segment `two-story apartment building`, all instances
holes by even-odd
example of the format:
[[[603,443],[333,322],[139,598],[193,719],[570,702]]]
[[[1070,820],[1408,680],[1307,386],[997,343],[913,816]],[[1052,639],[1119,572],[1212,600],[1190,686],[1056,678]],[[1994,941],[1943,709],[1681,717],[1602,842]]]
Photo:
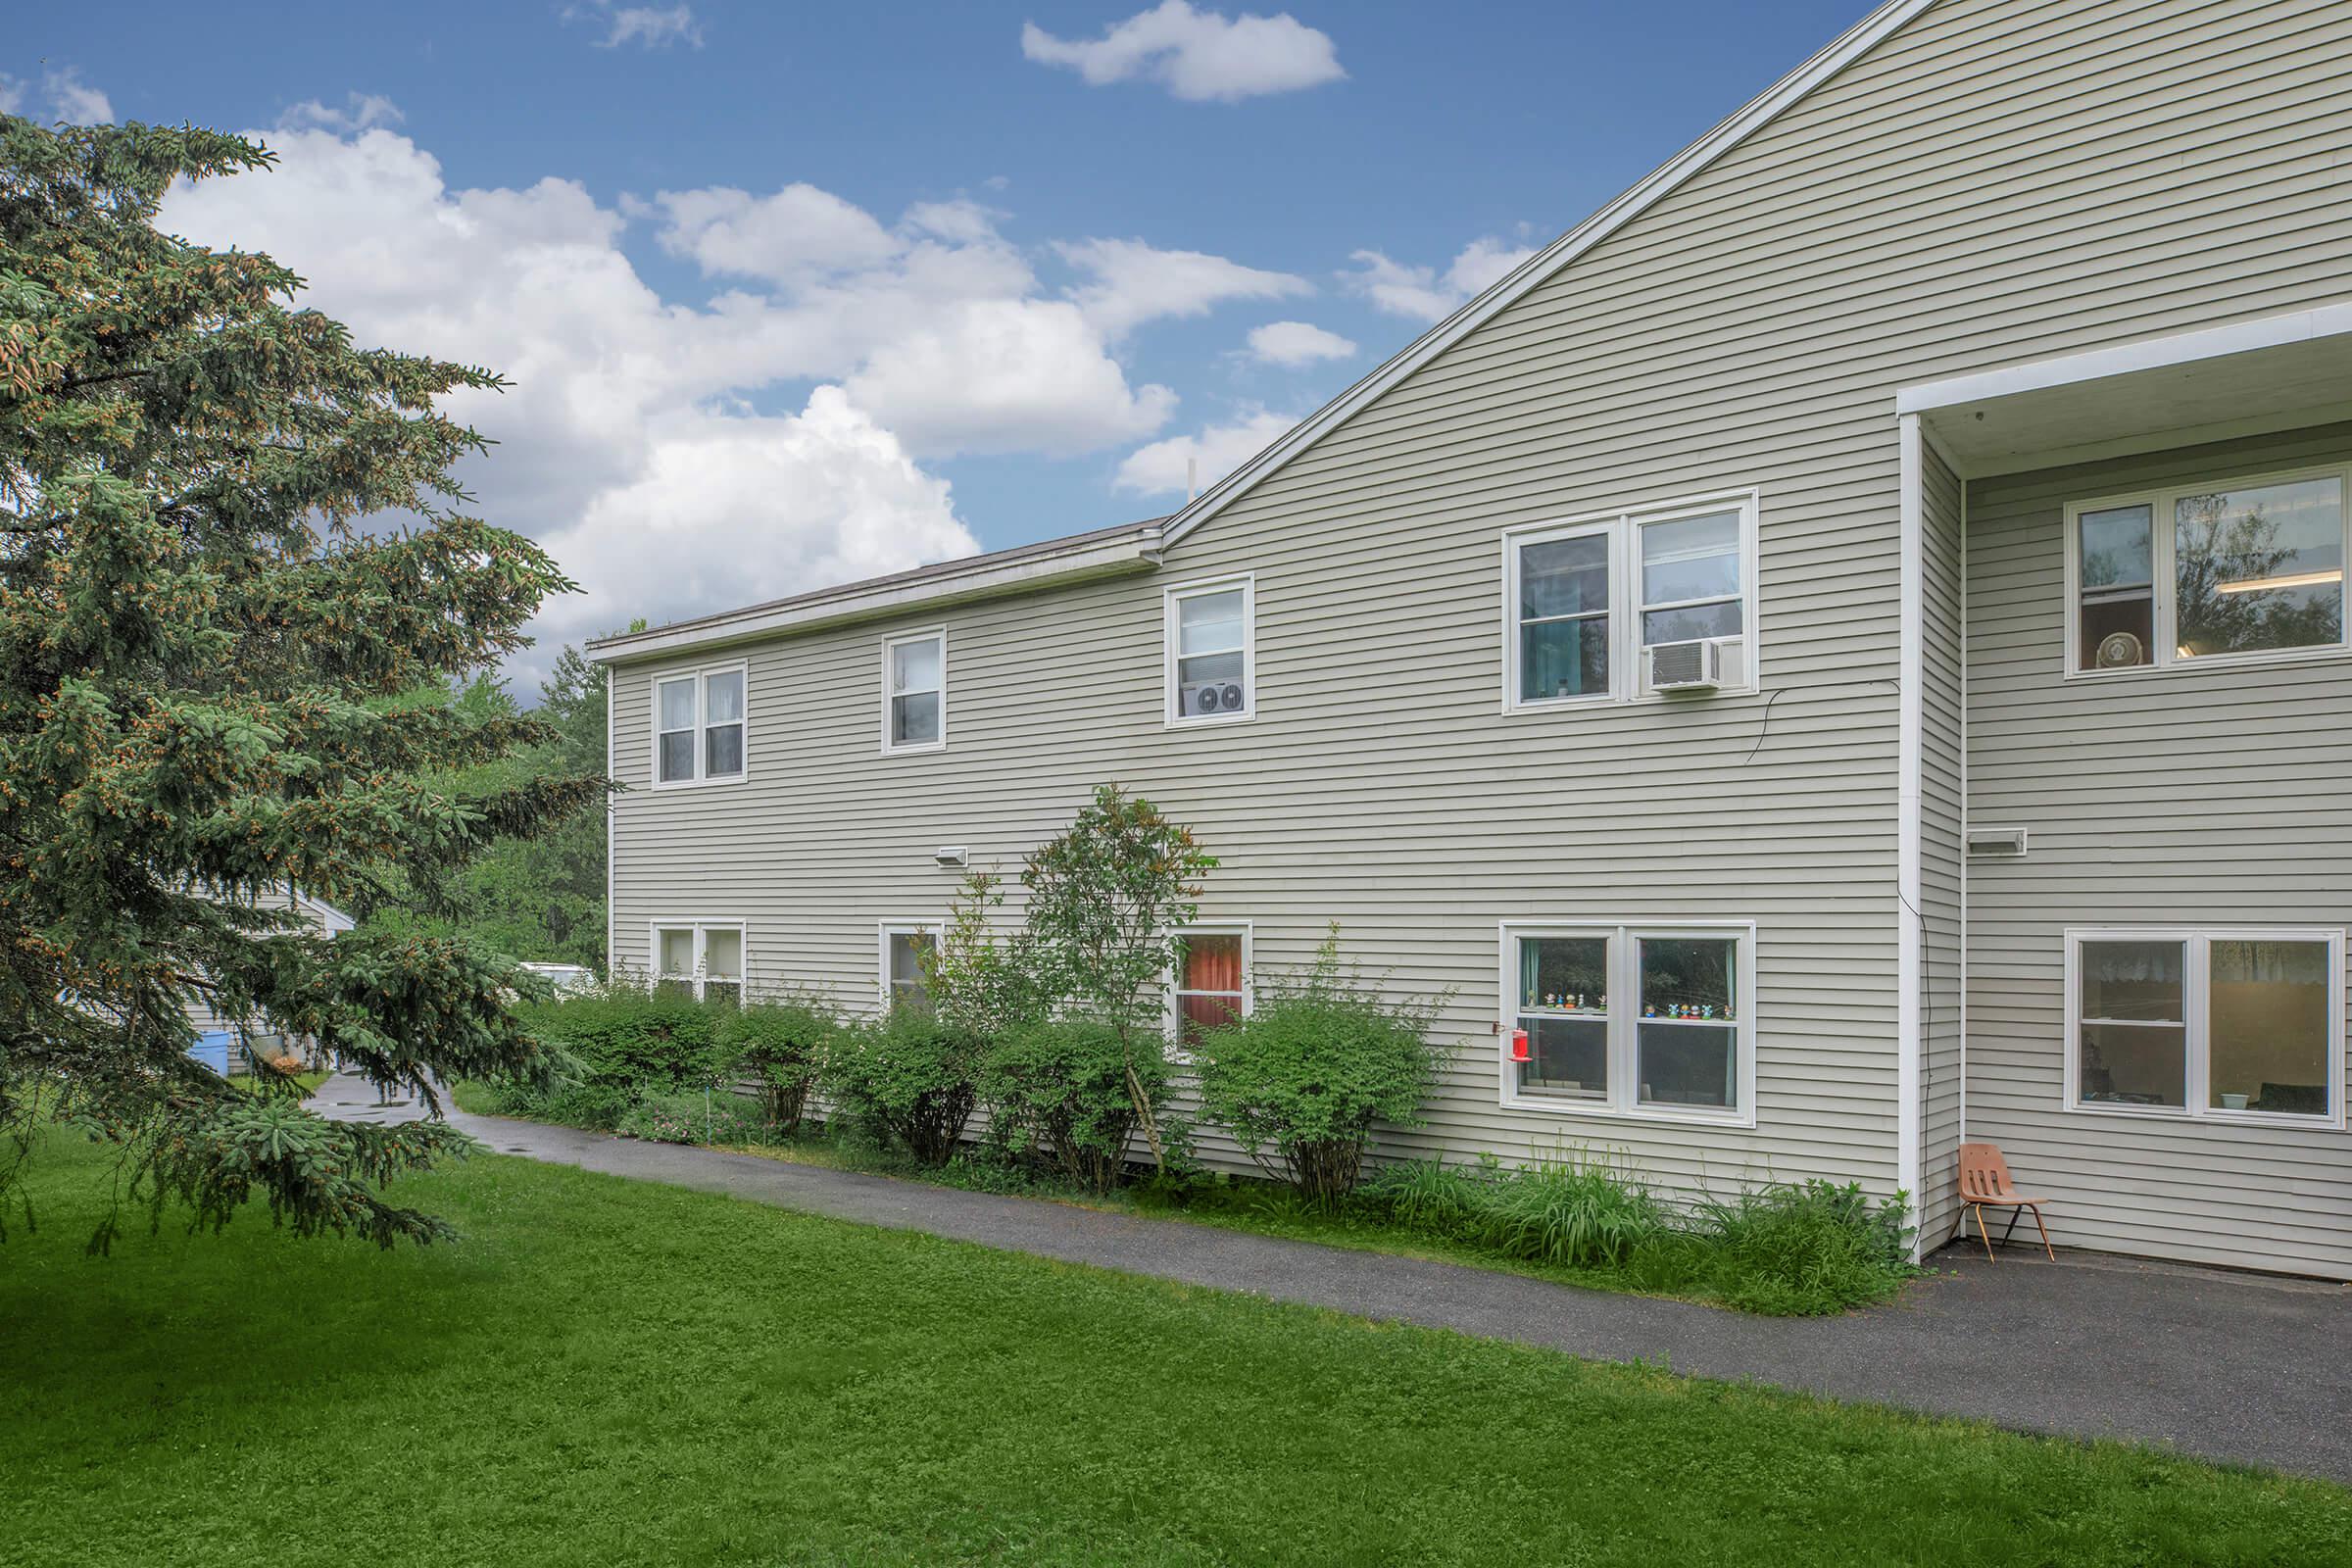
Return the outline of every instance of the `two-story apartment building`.
[[[2344,930],[2352,921],[2352,665],[2343,594],[2352,493],[2352,9],[2335,0],[1895,0],[1174,515],[605,640],[593,653],[612,669],[614,961],[721,985],[820,984],[866,1005],[890,996],[957,881],[943,847],[1010,868],[1108,779],[1148,792],[1217,854],[1183,1006],[1244,1005],[1253,971],[1302,960],[1335,918],[1348,950],[1399,989],[1451,995],[1439,1022],[1453,1055],[1423,1128],[1389,1139],[1388,1152],[1522,1158],[1575,1146],[1623,1152],[1661,1184],[1824,1176],[1917,1194],[1931,1244],[1950,1226],[1954,1151],[1964,1136],[2002,1144],[2063,1244],[2352,1278],[2352,1136],[2346,1130]]]

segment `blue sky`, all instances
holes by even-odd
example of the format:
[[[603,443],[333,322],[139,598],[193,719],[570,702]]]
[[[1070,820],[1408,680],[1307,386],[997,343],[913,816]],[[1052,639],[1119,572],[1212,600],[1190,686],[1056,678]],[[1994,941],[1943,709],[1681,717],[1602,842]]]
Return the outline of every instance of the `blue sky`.
[[[1435,6],[1302,3],[1264,9],[1109,4],[805,5],[441,4],[47,7],[0,42],[0,105],[40,116],[183,121],[261,132],[285,155],[283,170],[193,192],[166,212],[192,238],[272,251],[312,278],[314,302],[383,341],[510,369],[517,391],[466,413],[503,443],[469,477],[485,514],[550,542],[589,590],[544,618],[549,638],[577,638],[642,613],[664,619],[980,548],[1001,547],[1171,510],[1190,455],[1208,479],[1405,343],[1453,301],[1600,205],[1861,16],[1866,0]]]

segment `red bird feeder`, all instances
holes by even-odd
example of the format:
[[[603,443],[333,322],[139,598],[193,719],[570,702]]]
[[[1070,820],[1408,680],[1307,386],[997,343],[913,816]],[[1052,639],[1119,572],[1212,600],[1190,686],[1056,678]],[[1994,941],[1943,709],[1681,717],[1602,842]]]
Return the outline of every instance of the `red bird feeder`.
[[[1515,1062],[1529,1062],[1532,1058],[1532,1054],[1529,1035],[1525,1029],[1514,1029],[1511,1034],[1510,1053],[1510,1059]]]

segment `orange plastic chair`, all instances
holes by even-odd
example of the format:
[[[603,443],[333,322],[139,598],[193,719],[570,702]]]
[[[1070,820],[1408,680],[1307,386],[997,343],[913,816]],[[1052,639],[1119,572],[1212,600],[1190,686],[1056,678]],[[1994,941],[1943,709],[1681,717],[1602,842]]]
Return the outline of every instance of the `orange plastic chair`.
[[[1958,1190],[1964,1206],[1951,1240],[1956,1241],[1964,1235],[1970,1213],[1975,1214],[1980,1235],[1986,1249],[1988,1261],[1995,1255],[1984,1216],[1984,1208],[2007,1208],[2011,1214],[2001,1244],[2006,1247],[2023,1212],[2033,1212],[2047,1255],[2054,1262],[2054,1254],[2041,1214],[2042,1199],[2020,1195],[2016,1189],[2004,1157],[1997,1146],[1985,1143],[1963,1143],[1958,1150]]]

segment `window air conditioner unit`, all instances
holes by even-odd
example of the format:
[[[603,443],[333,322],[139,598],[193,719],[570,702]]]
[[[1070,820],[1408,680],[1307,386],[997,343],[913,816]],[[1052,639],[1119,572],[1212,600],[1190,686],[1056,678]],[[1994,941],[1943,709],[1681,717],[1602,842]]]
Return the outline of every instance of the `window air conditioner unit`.
[[[1726,646],[1720,639],[1657,644],[1646,649],[1648,685],[1655,692],[1709,692],[1726,684]]]

